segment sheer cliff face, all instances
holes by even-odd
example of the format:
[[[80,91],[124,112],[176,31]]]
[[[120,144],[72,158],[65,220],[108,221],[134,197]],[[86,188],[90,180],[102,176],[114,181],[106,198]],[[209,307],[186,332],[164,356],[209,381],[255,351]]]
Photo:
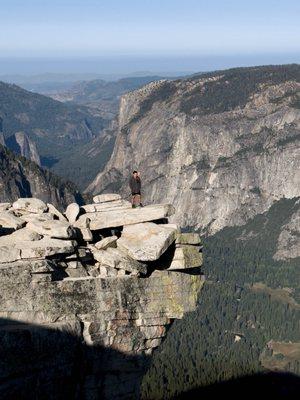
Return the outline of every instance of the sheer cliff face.
[[[39,156],[36,145],[24,132],[18,132],[11,136],[5,141],[5,145],[6,145],[17,154],[19,154],[29,160],[33,161],[40,166],[41,166],[40,156]]]
[[[96,193],[114,189],[128,195],[128,177],[131,170],[137,168],[141,171],[143,182],[143,191],[146,203],[165,201],[173,203],[178,211],[174,218],[182,225],[196,227],[207,233],[213,233],[225,226],[239,224],[256,214],[264,212],[274,201],[284,197],[290,198],[300,195],[300,128],[299,87],[300,67],[296,65],[289,66],[259,67],[223,71],[171,82],[163,81],[153,83],[122,97],[119,120],[119,130],[113,154],[103,173],[99,174],[88,189]]]
[[[36,197],[46,202],[50,202],[60,209],[64,209],[66,205],[73,201],[82,202],[81,196],[73,184],[62,180],[48,171],[44,170],[34,163],[22,157],[17,156],[0,144],[0,202],[13,202],[19,197]]]

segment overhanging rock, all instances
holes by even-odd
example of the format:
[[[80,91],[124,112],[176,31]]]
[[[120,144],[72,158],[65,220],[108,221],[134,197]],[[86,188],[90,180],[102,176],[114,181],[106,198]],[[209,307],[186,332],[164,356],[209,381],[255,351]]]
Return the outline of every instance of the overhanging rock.
[[[88,205],[81,209],[74,204],[68,208],[76,211],[69,221],[50,205],[44,206],[39,201],[24,199],[17,201],[18,207],[14,208],[10,204],[0,205],[0,218],[8,229],[0,231],[0,343],[5,345],[0,348],[1,365],[7,366],[6,357],[13,361],[13,371],[5,367],[5,384],[0,380],[0,398],[27,398],[28,392],[32,398],[58,398],[63,389],[65,398],[73,398],[77,392],[85,399],[119,399],[138,398],[139,379],[148,362],[148,356],[161,342],[173,320],[195,309],[200,290],[204,282],[199,269],[201,255],[199,237],[181,234],[178,226],[166,223],[168,217],[175,211],[171,205],[154,205],[136,209],[116,195],[111,195],[94,199],[103,202]],[[178,267],[184,265],[185,273],[167,270],[173,262]],[[78,209],[81,214],[76,221]],[[189,273],[188,268],[193,268],[193,273]]]
[[[164,225],[160,225],[150,222],[124,226],[121,237],[117,241],[117,246],[127,251],[129,256],[136,260],[145,261],[154,261],[159,259],[160,257],[171,244],[175,241],[177,232],[175,228],[164,227]]]

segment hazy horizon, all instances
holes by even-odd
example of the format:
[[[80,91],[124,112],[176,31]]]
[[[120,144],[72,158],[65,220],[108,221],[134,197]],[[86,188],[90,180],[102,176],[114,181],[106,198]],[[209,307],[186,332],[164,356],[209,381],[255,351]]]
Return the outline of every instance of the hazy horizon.
[[[137,71],[148,71],[152,73],[200,72],[209,70],[222,69],[238,66],[295,63],[300,62],[300,26],[299,21],[300,3],[295,0],[280,2],[273,0],[242,2],[235,0],[222,1],[186,0],[145,1],[129,0],[125,2],[120,0],[101,1],[93,0],[54,0],[50,2],[44,2],[40,0],[2,0],[1,5],[0,50],[0,75],[11,74],[29,75],[47,73],[64,73],[131,74]]]
[[[10,58],[0,57],[0,77],[13,76],[24,76],[66,74],[81,75],[86,76],[91,75],[92,80],[95,75],[109,78],[117,77],[141,75],[154,75],[177,76],[195,73],[235,67],[241,67],[261,65],[300,63],[300,53],[298,54],[273,54],[223,55],[201,56],[170,56],[166,57],[126,56],[104,57],[72,57],[58,58],[54,57],[50,58],[46,57],[31,58],[9,57]]]

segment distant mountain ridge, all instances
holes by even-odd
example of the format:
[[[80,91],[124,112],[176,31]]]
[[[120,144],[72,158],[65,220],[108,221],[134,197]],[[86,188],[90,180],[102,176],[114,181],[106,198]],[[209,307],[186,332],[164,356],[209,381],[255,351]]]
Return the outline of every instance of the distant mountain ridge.
[[[71,164],[72,154],[80,149],[86,144],[101,136],[105,128],[109,125],[110,122],[101,117],[96,115],[86,107],[72,104],[64,104],[60,102],[39,94],[29,92],[17,86],[0,82],[0,117],[2,120],[2,130],[5,143],[14,151],[27,157],[28,153],[22,152],[16,144],[16,139],[15,135],[26,135],[29,141],[36,146],[36,152],[39,156],[41,165],[50,169],[64,178],[76,181],[76,177],[72,172],[73,168],[77,168],[81,164],[85,164],[84,156],[80,156],[75,160],[73,165],[68,165],[69,175],[66,175],[60,165],[60,161],[64,162],[69,159]],[[86,178],[88,179],[89,171]]]
[[[97,136],[106,125],[104,120],[91,114],[87,108],[63,104],[48,97],[38,94],[29,92],[17,86],[0,82],[0,111],[3,122],[3,131],[5,138],[11,135],[18,131],[25,131],[28,136],[35,141],[41,152],[45,152],[49,144],[56,143],[57,148],[72,145],[78,141],[82,140],[86,140]]]
[[[64,102],[72,102],[80,105],[84,105],[96,109],[102,117],[110,119],[115,117],[119,109],[120,96],[126,93],[139,88],[153,81],[161,79],[159,76],[143,76],[139,77],[130,77],[108,82],[100,79],[96,80],[78,82],[73,84],[72,87],[64,91],[59,91],[53,94],[49,94],[53,99]]]

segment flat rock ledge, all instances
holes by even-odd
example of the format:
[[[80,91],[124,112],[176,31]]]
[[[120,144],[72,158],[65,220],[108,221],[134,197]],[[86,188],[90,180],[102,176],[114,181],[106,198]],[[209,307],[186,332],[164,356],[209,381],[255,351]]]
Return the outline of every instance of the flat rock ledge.
[[[90,230],[97,230],[118,227],[146,222],[155,221],[167,218],[174,214],[175,210],[173,206],[168,204],[161,204],[157,205],[153,205],[134,209],[125,205],[125,206],[114,209],[110,209],[98,211],[96,206],[95,211],[86,213],[80,216],[73,226],[80,228],[85,226],[87,218],[90,222]]]

